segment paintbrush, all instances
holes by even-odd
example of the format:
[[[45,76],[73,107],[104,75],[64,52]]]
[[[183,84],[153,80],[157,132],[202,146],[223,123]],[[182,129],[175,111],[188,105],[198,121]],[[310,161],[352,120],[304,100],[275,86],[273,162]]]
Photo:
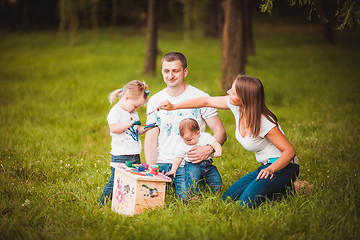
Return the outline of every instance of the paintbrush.
[[[148,116],[153,113],[160,110],[160,108],[156,108],[156,109],[146,115],[147,116]]]

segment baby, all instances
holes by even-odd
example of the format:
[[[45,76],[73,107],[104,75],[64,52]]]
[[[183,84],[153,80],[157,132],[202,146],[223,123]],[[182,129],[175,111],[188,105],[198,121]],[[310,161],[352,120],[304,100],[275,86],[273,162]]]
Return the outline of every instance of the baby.
[[[181,121],[179,125],[179,133],[182,140],[177,146],[174,160],[171,171],[167,172],[166,175],[176,175],[176,171],[182,162],[183,158],[185,161],[185,175],[187,191],[191,190],[194,195],[199,191],[199,186],[206,184],[210,187],[211,191],[215,191],[220,190],[222,183],[221,177],[216,167],[212,163],[212,156],[210,155],[208,159],[196,164],[192,163],[187,157],[187,153],[196,145],[208,145],[212,146],[214,150],[213,155],[216,158],[221,157],[222,153],[222,148],[221,146],[212,135],[206,132],[200,132],[200,128],[198,123],[195,119],[187,118]],[[193,184],[195,184],[192,189]]]

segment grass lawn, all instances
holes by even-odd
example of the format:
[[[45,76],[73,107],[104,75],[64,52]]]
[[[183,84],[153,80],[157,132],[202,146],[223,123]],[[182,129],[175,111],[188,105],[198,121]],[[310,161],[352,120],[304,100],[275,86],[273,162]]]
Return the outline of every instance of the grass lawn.
[[[285,133],[294,146],[301,163],[299,178],[307,180],[315,185],[311,194],[299,193],[282,201],[264,204],[256,209],[239,209],[235,203],[221,201],[220,196],[206,193],[197,200],[186,204],[177,201],[173,189],[168,187],[165,207],[130,217],[118,215],[106,207],[100,210],[96,204],[109,177],[110,139],[106,119],[110,106],[107,100],[108,93],[122,86],[132,79],[144,80],[148,83],[152,94],[165,87],[158,67],[157,76],[151,77],[142,74],[145,43],[145,37],[129,28],[103,29],[96,40],[92,38],[91,32],[80,32],[75,46],[70,47],[66,38],[58,38],[53,31],[5,33],[0,34],[0,195],[0,239],[196,239],[360,239],[360,211],[359,189],[360,183],[360,157],[358,149],[360,130],[359,96],[360,86],[360,29],[335,33],[336,45],[323,45],[320,26],[287,22],[280,25],[276,22],[259,20],[254,27],[256,55],[249,58],[246,74],[258,77],[264,84],[268,107],[276,114]],[[160,58],[168,51],[181,51],[187,56],[189,68],[188,83],[205,91],[214,96],[222,94],[219,81],[221,49],[218,40],[199,37],[186,41],[180,32],[161,30],[159,38]],[[219,110],[219,114],[227,130],[228,140],[224,145],[223,157],[214,161],[223,178],[223,192],[236,180],[258,166],[253,153],[246,152],[234,138],[235,123],[231,112]],[[142,121],[146,120],[145,107],[138,110]]]

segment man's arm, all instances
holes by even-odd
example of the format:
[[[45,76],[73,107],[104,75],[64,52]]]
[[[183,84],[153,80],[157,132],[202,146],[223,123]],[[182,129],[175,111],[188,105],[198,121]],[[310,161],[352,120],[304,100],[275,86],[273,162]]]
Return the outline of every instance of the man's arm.
[[[218,115],[205,119],[206,122],[212,131],[213,131],[214,135],[213,135],[217,142],[222,145],[226,140],[227,138],[225,129]],[[196,146],[191,149],[188,154],[188,158],[195,164],[200,162],[208,158],[212,153],[213,149],[210,145],[205,145],[207,146]]]
[[[157,149],[159,132],[159,128],[156,127],[148,131],[147,132],[145,136],[144,148],[144,152],[146,161],[146,163],[152,165],[156,164],[157,159],[158,155]]]
[[[226,132],[222,122],[219,116],[217,115],[206,119],[205,120],[210,129],[213,131],[214,135],[213,135],[217,142],[221,144],[222,146],[227,139]]]

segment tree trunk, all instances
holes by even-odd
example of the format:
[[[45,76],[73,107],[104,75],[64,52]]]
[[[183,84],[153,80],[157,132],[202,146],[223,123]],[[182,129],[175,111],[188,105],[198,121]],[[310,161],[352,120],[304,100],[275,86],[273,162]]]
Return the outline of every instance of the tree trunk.
[[[244,24],[243,18],[244,12],[244,0],[227,0],[225,6],[225,20],[223,32],[222,47],[222,76],[221,80],[223,92],[227,90],[231,87],[235,76],[239,74],[245,74],[246,54],[244,45],[245,41],[244,39],[245,37],[243,24]]]
[[[326,0],[317,0],[316,2],[316,6],[319,17],[322,23],[323,33],[323,37],[325,42],[329,44],[333,44],[335,43],[334,41],[333,32],[331,24],[329,17],[330,17],[328,12]]]
[[[70,45],[72,46],[75,44],[77,31],[78,29],[79,22],[78,17],[78,2],[76,1],[67,1],[68,5],[69,3],[70,13],[69,27],[70,37]]]
[[[245,5],[244,12],[245,18],[244,16],[245,21],[244,26],[245,28],[244,33],[246,37],[246,47],[247,55],[255,55],[255,50],[253,34],[252,19],[252,0],[244,0]]]
[[[205,32],[205,36],[214,38],[219,37],[219,36],[221,32],[221,26],[219,23],[219,18],[220,20],[222,14],[221,11],[222,11],[221,6],[221,1],[219,0],[210,0],[209,3],[206,19]]]
[[[119,16],[119,5],[118,0],[112,0],[112,10],[111,21],[111,25],[116,26],[117,24],[117,23]]]
[[[153,76],[155,73],[156,66],[157,46],[157,19],[156,14],[157,4],[157,0],[149,0],[148,17],[147,21],[146,38],[146,50],[145,54],[144,71],[145,74]]]
[[[99,20],[98,13],[99,8],[100,0],[91,0],[91,7],[90,11],[91,21],[91,26],[93,33],[94,37],[96,37],[98,33]]]
[[[59,35],[62,36],[64,34],[68,20],[68,10],[67,1],[65,0],[60,0],[59,3],[59,14],[60,18],[59,27],[58,32],[59,30]]]
[[[22,20],[23,26],[28,26],[29,24],[29,1],[27,0],[25,0],[23,4],[23,12],[22,10],[23,18]]]
[[[183,5],[184,9],[183,18],[184,38],[184,39],[186,42],[189,41],[192,28],[191,27],[191,20],[192,18],[191,13],[191,9],[192,5],[191,0],[182,0]]]

